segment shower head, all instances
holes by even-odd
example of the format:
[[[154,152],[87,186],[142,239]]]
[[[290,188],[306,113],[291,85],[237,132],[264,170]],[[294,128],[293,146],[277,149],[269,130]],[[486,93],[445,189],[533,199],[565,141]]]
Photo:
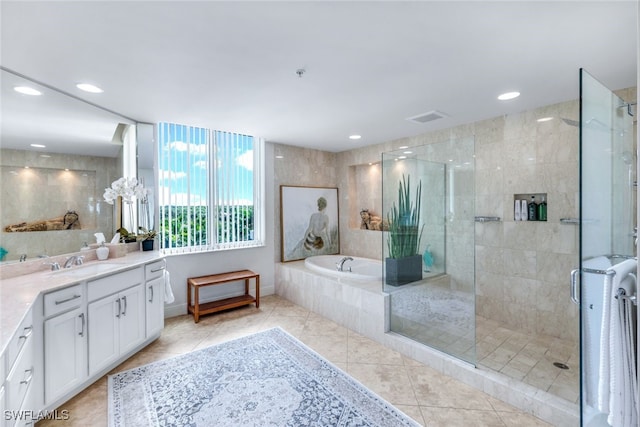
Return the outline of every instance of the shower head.
[[[562,121],[571,126],[578,127],[579,127],[580,123],[579,121],[565,118],[561,118]]]
[[[601,121],[594,117],[593,117],[585,122],[583,127],[602,131],[611,131],[610,127]],[[580,121],[566,118],[560,118],[563,122],[571,126],[580,127]]]

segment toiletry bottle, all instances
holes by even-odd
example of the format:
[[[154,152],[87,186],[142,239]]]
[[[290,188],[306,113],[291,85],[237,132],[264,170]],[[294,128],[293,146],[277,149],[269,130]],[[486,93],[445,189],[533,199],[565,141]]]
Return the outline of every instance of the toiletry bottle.
[[[109,249],[105,244],[103,241],[100,246],[96,249],[96,255],[99,261],[100,260],[105,260],[108,258],[109,254]]]
[[[523,221],[527,221],[528,219],[528,211],[527,202],[525,199],[521,199],[523,200],[520,200],[521,204],[520,215],[520,220]]]
[[[537,209],[538,213],[538,220],[542,221],[546,221],[547,219],[547,204],[545,200],[544,196],[542,196],[542,201],[538,205]]]
[[[537,220],[537,204],[535,201],[535,196],[531,196],[531,200],[528,205],[528,219],[529,221],[533,221]]]
[[[514,221],[520,221],[521,219],[521,201],[517,199],[514,202]]]

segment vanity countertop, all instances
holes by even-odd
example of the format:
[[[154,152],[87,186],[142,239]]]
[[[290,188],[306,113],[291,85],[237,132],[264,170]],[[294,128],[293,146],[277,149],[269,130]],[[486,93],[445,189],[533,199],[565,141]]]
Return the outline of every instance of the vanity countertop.
[[[157,260],[162,259],[162,255],[157,251],[130,251],[125,257],[111,258],[105,261],[90,261],[81,266],[71,268],[79,270],[70,276],[66,270],[53,271],[47,270],[18,276],[10,278],[4,278],[0,280],[0,355],[6,347],[20,323],[40,293],[45,293],[87,280],[111,274]],[[98,270],[92,266],[104,263],[105,267]]]

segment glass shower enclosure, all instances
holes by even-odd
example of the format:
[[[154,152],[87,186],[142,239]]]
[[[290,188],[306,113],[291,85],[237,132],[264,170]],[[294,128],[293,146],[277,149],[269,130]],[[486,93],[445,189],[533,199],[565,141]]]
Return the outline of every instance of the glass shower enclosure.
[[[619,347],[610,340],[617,333],[615,322],[611,322],[612,308],[618,307],[616,299],[607,298],[614,274],[607,270],[612,266],[623,262],[637,263],[635,259],[636,195],[636,151],[637,129],[634,125],[634,115],[637,111],[633,104],[627,103],[582,69],[580,75],[580,280],[580,289],[578,293],[573,279],[572,299],[579,304],[581,316],[581,397],[582,425],[592,427],[615,425],[619,427],[637,425],[637,418],[613,419],[610,405],[613,380],[609,378],[611,362],[610,352]],[[619,394],[625,399],[633,399],[633,387],[637,391],[637,373],[623,376],[632,382]],[[617,305],[607,304],[607,300]]]
[[[475,202],[474,138],[466,138],[434,143],[382,153],[383,210],[386,230],[383,234],[384,283],[382,290],[390,295],[390,330],[470,363],[476,364],[475,341],[474,216]]]

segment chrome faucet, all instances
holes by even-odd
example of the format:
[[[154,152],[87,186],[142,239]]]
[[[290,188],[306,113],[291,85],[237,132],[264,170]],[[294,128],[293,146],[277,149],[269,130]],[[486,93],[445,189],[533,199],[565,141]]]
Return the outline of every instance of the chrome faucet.
[[[78,255],[74,255],[66,259],[64,264],[64,268],[71,268],[74,264],[77,265],[81,265],[83,264],[84,256]]]
[[[45,262],[44,265],[50,265],[51,267],[51,271],[56,271],[60,270],[60,266],[58,262]]]
[[[27,254],[21,254],[19,258],[19,262],[25,262],[27,259]]]
[[[344,263],[347,261],[353,261],[353,258],[349,256],[348,256],[341,258],[336,264],[337,270],[340,271],[344,271]],[[348,271],[351,272],[351,267],[349,267]]]

